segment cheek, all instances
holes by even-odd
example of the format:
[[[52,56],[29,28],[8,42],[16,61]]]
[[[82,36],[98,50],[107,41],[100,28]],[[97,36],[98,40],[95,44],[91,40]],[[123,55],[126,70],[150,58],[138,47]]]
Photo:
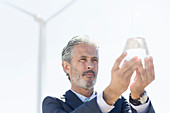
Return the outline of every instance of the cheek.
[[[71,70],[72,74],[77,74],[75,75],[79,74],[79,75],[83,73],[83,69],[85,69],[83,67],[85,66],[79,65],[77,64],[76,66],[72,65]]]
[[[75,66],[78,68],[80,69],[78,70],[82,70],[86,69],[86,65],[87,67],[86,63],[79,63]]]
[[[96,64],[94,68],[94,69],[97,74],[98,70],[98,64]]]

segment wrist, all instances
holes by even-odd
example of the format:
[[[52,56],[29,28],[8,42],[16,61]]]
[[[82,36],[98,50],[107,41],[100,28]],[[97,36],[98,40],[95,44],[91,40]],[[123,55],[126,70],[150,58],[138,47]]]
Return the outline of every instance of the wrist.
[[[145,93],[147,91],[144,90],[140,90],[142,91],[135,91],[131,92],[131,95],[132,99],[136,100],[139,99],[140,99],[141,95]]]
[[[133,99],[130,93],[129,99],[130,103],[131,103],[136,106],[139,105],[140,105],[144,104],[148,102],[149,98],[147,95],[146,91],[143,92],[145,93],[142,93],[138,99]]]
[[[108,105],[112,105],[116,102],[120,95],[118,94],[114,91],[108,87],[103,91],[103,98]]]

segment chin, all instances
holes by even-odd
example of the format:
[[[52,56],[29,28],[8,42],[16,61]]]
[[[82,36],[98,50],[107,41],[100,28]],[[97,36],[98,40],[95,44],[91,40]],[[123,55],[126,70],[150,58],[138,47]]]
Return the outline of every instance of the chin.
[[[90,90],[94,88],[94,86],[89,87],[91,86],[86,86],[82,88],[89,90]]]
[[[96,79],[92,80],[89,80],[81,79],[79,80],[74,82],[77,86],[84,89],[89,89],[87,90],[93,89],[96,82]],[[74,80],[73,79],[73,81],[74,81]]]
[[[94,86],[96,82],[94,81],[92,81],[92,83],[84,85],[84,88],[89,90],[94,88]]]

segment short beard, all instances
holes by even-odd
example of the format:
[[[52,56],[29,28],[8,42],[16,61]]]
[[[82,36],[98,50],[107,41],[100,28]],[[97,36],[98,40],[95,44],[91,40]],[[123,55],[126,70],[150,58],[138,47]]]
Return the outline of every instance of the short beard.
[[[89,84],[84,80],[80,80],[81,84],[76,83],[76,85],[84,89],[88,89],[89,90],[93,88],[96,82],[96,79],[94,79],[91,84],[90,82]]]
[[[78,72],[73,66],[71,70],[72,77],[73,78],[71,78],[75,85],[81,88],[90,90],[91,89],[93,88],[96,82],[97,76],[94,71],[90,70],[91,71],[86,71],[81,74],[79,73]],[[95,78],[93,81],[88,81],[88,82],[82,78],[81,80],[80,77],[83,77],[85,73],[89,73],[89,72],[93,73]]]

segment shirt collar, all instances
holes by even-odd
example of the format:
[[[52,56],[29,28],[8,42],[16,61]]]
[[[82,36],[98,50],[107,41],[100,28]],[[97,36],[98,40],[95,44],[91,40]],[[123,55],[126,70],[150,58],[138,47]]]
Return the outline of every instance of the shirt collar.
[[[84,102],[86,98],[88,98],[88,97],[87,97],[84,96],[76,92],[71,89],[71,91],[77,95],[80,99],[83,103]],[[95,96],[96,98],[96,95],[95,90],[93,93],[89,98],[89,101],[90,100],[94,98]]]

